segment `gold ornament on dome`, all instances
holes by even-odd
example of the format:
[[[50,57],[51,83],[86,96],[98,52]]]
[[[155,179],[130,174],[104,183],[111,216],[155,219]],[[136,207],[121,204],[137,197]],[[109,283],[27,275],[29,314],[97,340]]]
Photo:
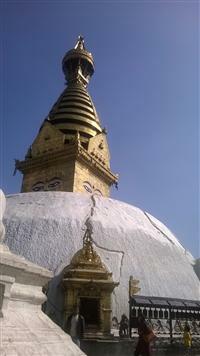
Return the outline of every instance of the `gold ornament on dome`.
[[[106,271],[106,267],[103,264],[100,258],[100,257],[94,249],[93,247],[92,240],[92,233],[91,229],[88,225],[87,228],[83,238],[83,248],[76,253],[73,257],[71,261],[71,265],[75,268],[81,267],[90,268],[100,269]]]

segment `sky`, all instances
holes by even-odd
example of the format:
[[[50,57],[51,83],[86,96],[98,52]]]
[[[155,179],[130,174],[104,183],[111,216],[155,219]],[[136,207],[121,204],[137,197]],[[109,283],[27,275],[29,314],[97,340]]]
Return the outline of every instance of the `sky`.
[[[115,199],[124,201],[148,212],[163,222],[177,237],[182,244],[196,257],[200,257],[199,240],[199,166],[198,80],[199,38],[198,18],[199,14],[198,1],[161,0],[153,1],[102,1],[58,1],[0,1],[1,42],[1,106],[1,186],[6,194],[20,192],[22,177],[19,172],[13,177],[14,159],[23,159],[28,148],[38,133],[39,127],[64,88],[64,77],[61,67],[61,62],[65,53],[75,45],[78,35],[84,35],[86,48],[92,53],[95,61],[95,72],[88,87],[101,121],[102,126],[107,128],[112,171],[119,174],[119,189],[112,188],[111,196]]]

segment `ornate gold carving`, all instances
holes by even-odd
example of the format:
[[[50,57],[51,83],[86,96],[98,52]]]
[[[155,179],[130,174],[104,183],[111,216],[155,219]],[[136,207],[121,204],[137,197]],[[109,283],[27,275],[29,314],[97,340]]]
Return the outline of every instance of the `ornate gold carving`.
[[[83,239],[83,248],[76,253],[73,257],[71,261],[71,266],[74,268],[90,268],[98,270],[98,269],[106,271],[106,269],[101,260],[100,257],[94,249],[93,247],[92,240],[92,232],[91,228],[88,223]]]
[[[91,324],[88,328],[90,336],[96,337],[100,333],[107,335],[110,333],[110,324],[111,320],[110,316],[111,310],[111,294],[113,290],[119,283],[114,282],[112,278],[112,273],[109,272],[102,262],[100,257],[95,250],[93,246],[92,231],[92,226],[89,217],[85,223],[86,229],[83,238],[83,248],[76,253],[72,259],[70,265],[64,268],[62,284],[64,286],[65,296],[65,315],[68,316],[75,305],[79,304],[83,298],[94,299],[98,299],[99,311],[99,321],[91,330]],[[87,332],[87,324],[86,326],[86,332]]]

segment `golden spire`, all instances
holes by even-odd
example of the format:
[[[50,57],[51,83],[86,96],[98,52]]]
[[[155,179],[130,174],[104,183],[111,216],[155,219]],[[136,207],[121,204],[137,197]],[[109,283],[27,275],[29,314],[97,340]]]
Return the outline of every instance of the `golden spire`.
[[[42,125],[38,134],[26,156],[24,161],[16,161],[16,167],[24,174],[22,191],[54,190],[86,192],[108,196],[111,185],[117,181],[116,176],[110,171],[110,155],[105,131],[101,127],[98,116],[91,98],[87,90],[87,85],[94,72],[94,63],[92,55],[86,49],[83,37],[79,36],[75,46],[65,54],[62,63],[62,67],[67,82],[67,86],[56,102]]]
[[[62,62],[62,67],[67,83],[67,87],[58,99],[49,114],[49,121],[70,138],[78,131],[80,133],[81,141],[87,143],[89,138],[93,137],[102,132],[102,130],[97,113],[91,98],[86,88],[90,79],[94,72],[94,63],[92,55],[86,50],[83,37],[79,36],[74,48],[68,51],[65,55]]]

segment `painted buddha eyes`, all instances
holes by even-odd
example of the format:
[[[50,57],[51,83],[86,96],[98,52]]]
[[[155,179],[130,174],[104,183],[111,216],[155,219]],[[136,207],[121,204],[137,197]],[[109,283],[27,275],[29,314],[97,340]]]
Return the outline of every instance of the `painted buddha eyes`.
[[[88,193],[92,194],[96,194],[102,196],[102,194],[100,190],[99,189],[95,189],[94,185],[93,188],[90,183],[86,181],[83,183],[83,186]]]
[[[83,186],[87,192],[92,193],[93,192],[92,187],[89,182],[85,182],[84,181]]]
[[[56,178],[52,179],[48,184],[48,186],[49,190],[53,189],[59,186],[61,182],[61,180]]]
[[[61,179],[57,177],[55,177],[50,180],[51,181],[45,182],[39,181],[35,183],[32,187],[32,191],[36,192],[41,191],[48,191],[59,190],[61,183]],[[86,180],[83,184],[84,189],[90,194],[94,194],[102,196],[102,195],[101,191],[93,186],[87,181]]]
[[[37,182],[37,183],[33,185],[32,190],[33,191],[44,191],[44,183],[42,182]]]
[[[36,191],[35,192],[39,191],[43,191],[54,190],[56,187],[56,189],[60,186],[61,182],[61,179],[56,177],[52,179],[48,182],[47,183],[41,182],[39,182],[35,183],[32,187],[32,191]]]

